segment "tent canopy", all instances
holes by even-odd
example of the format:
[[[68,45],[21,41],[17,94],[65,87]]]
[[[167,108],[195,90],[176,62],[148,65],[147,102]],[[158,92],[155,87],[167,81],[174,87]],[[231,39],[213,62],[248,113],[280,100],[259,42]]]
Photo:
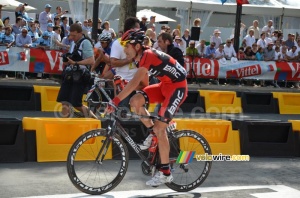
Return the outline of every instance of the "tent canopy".
[[[176,22],[177,21],[165,16],[152,11],[147,9],[143,9],[145,10],[141,10],[136,13],[136,17],[141,20],[141,18],[145,16],[146,18],[147,16],[147,21],[149,21],[151,16],[155,16],[155,21],[157,22],[168,21],[172,22]]]
[[[295,7],[283,5],[281,6],[276,5],[272,6],[268,5],[257,5],[249,4],[247,5],[243,5],[243,14],[254,15],[262,15],[279,16],[283,14],[288,17],[300,17],[300,7]],[[146,0],[138,0],[137,3],[139,7],[151,7],[170,8],[189,9],[191,2],[191,0],[150,0],[152,1]],[[192,0],[192,8],[199,10],[206,10],[216,12],[232,13],[236,13],[236,4],[230,3],[221,4],[221,0],[219,3],[209,2],[204,2],[200,0]],[[110,0],[109,3],[114,4],[119,4],[121,0]]]
[[[2,10],[15,10],[20,4],[24,4],[20,2],[15,0],[0,0],[0,5],[2,5]],[[27,11],[30,10],[35,10],[37,9],[31,6],[25,6],[25,8]]]

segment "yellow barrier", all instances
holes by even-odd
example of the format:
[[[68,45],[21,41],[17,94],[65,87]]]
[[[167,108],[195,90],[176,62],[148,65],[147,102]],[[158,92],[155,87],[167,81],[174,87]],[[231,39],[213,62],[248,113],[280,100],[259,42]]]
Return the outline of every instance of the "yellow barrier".
[[[59,92],[60,87],[52,86],[40,86],[34,85],[34,92],[39,93],[40,93],[41,97],[41,111],[51,111],[49,112],[55,111],[53,112],[61,111],[62,106],[61,103],[56,102],[57,97]],[[85,94],[83,97],[83,101],[86,96]],[[85,103],[84,101],[83,104],[87,105],[86,101]]]
[[[277,92],[273,92],[273,97],[278,99],[279,110],[280,114],[300,114],[300,93],[291,93]]]
[[[221,91],[205,90],[201,90],[199,95],[205,98],[205,111],[208,113],[242,113],[242,111],[241,98],[236,97],[236,92],[232,91]]]
[[[178,130],[192,130],[197,132],[204,136],[207,141],[208,141],[214,155],[217,155],[221,153],[224,155],[240,155],[240,145],[239,132],[232,129],[232,123],[229,121],[217,119],[173,119],[176,121]]]
[[[288,122],[292,123],[292,126],[293,132],[298,131],[296,132],[300,132],[300,120],[288,120]]]
[[[76,141],[77,138],[89,130],[101,128],[101,123],[99,120],[91,119],[86,119],[74,118],[70,119],[64,118],[33,118],[23,117],[23,128],[25,132],[31,130],[36,130],[37,158],[37,162],[58,161],[66,161],[68,153],[72,144]],[[90,141],[88,145],[83,146],[95,147],[95,149],[100,146],[94,142]],[[105,158],[111,158],[112,156],[111,146],[110,145],[107,157]],[[86,157],[81,159],[87,159]]]

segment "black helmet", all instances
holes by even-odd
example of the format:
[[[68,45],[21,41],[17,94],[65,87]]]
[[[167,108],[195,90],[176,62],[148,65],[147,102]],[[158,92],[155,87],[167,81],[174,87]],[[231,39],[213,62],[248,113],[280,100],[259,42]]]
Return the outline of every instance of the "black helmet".
[[[129,30],[123,34],[122,38],[121,39],[121,45],[124,46],[128,43],[134,44],[138,43],[143,44],[145,36],[144,31],[141,31],[141,29],[137,30]]]

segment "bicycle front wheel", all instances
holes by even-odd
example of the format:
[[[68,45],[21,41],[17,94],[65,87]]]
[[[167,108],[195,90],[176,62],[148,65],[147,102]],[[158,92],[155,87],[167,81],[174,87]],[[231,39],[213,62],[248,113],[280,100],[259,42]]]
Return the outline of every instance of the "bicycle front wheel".
[[[109,143],[106,130],[102,129],[90,131],[80,136],[72,146],[67,157],[67,167],[68,175],[71,181],[76,188],[85,193],[93,195],[99,195],[110,191],[118,185],[124,177],[128,167],[128,150],[125,144],[122,140],[119,135],[115,134],[112,138]],[[96,158],[100,155],[99,159]],[[102,161],[102,156],[104,157]]]
[[[167,186],[173,190],[180,192],[186,192],[195,189],[203,183],[207,177],[210,171],[212,165],[212,161],[201,160],[201,156],[211,155],[211,150],[209,144],[205,138],[200,134],[194,131],[188,130],[183,130],[181,131],[174,132],[169,136],[170,148],[170,162],[171,170],[173,177],[173,181],[170,183],[166,183]]]

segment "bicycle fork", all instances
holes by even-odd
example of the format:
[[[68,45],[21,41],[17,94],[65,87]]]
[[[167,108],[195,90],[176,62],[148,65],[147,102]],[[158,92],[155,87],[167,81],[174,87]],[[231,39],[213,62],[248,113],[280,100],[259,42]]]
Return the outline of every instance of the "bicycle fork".
[[[110,144],[112,140],[112,136],[110,135],[111,133],[111,129],[112,128],[108,127],[108,132],[105,140],[101,140],[102,143],[103,141],[103,144],[96,158],[96,163],[102,164],[102,162],[108,150]]]

